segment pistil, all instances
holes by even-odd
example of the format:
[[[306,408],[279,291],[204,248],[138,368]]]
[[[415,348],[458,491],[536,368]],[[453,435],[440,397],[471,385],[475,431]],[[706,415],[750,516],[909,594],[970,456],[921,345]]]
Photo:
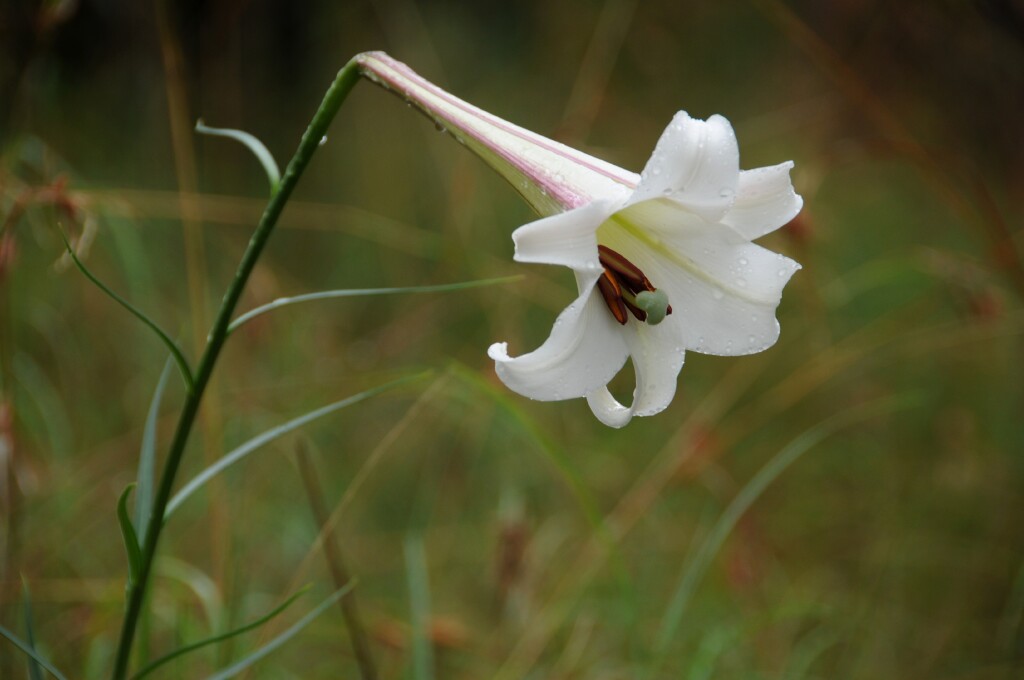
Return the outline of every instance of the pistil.
[[[628,320],[627,310],[639,321],[654,325],[660,323],[666,315],[672,313],[672,309],[664,292],[655,288],[639,268],[619,253],[602,245],[598,245],[599,259],[604,271],[597,284],[600,292],[613,316],[619,324],[625,325]]]

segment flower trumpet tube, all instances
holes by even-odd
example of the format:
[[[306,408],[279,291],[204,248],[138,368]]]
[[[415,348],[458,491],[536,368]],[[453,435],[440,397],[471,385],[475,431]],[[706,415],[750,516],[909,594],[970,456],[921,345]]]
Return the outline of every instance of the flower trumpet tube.
[[[733,356],[759,352],[775,344],[780,330],[775,314],[784,287],[800,265],[751,241],[784,225],[800,212],[803,199],[794,191],[789,175],[791,162],[741,172],[737,140],[729,121],[717,115],[703,121],[678,112],[660,138],[642,173],[638,175],[506,122],[459,99],[423,79],[406,66],[381,53],[367,53],[357,58],[364,75],[415,105],[505,177],[542,217],[513,232],[516,261],[566,266],[574,272],[579,294],[556,319],[549,338],[531,353],[510,357],[506,343],[494,343],[488,350],[500,379],[512,390],[539,401],[585,397],[595,415],[608,426],[622,427],[633,417],[657,414],[670,404],[686,351]],[[636,384],[631,405],[619,404],[606,387],[629,358],[633,362]]]

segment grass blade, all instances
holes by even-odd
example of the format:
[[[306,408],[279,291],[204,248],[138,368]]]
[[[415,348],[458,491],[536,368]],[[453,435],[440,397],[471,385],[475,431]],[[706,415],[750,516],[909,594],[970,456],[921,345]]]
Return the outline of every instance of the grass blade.
[[[145,423],[141,442],[138,472],[136,484],[135,526],[139,528],[139,544],[145,542],[145,534],[152,510],[155,475],[155,466],[157,427],[160,407],[170,371],[171,359],[167,360],[151,400]]]
[[[1020,633],[1021,624],[1024,620],[1024,564],[1022,564],[1018,571],[1005,606],[997,638],[1003,651],[1008,657],[1016,661],[1021,653],[1017,651],[1018,647],[1016,642]]]
[[[341,298],[414,293],[426,293],[449,292],[508,283],[519,280],[523,277],[518,275],[446,284],[406,287],[360,289],[342,289],[319,292],[277,299],[269,303],[253,309],[241,315],[231,323],[228,330],[232,332],[245,323],[260,315],[286,306],[313,301]]]
[[[54,456],[65,458],[71,455],[74,451],[73,431],[64,399],[57,387],[31,355],[25,352],[15,352],[12,361],[15,397],[23,406],[19,408],[19,413],[24,420],[27,431],[35,433],[41,438],[45,435]]]
[[[53,676],[59,680],[67,680],[67,678],[49,662],[36,652],[32,645],[25,641],[3,626],[0,626],[0,634],[17,647],[25,654]]]
[[[611,557],[612,565],[620,588],[626,600],[632,600],[634,588],[621,549],[603,515],[599,504],[585,482],[581,473],[567,452],[528,415],[518,405],[508,392],[483,379],[479,373],[453,362],[449,370],[464,384],[480,395],[485,396],[504,412],[529,441],[535,445],[546,461],[553,467],[569,490],[600,544]]]
[[[433,672],[434,664],[432,647],[428,632],[431,606],[426,559],[422,536],[408,536],[404,543],[404,548],[410,601],[412,628],[413,680],[433,680]]]
[[[255,156],[262,166],[266,174],[270,187],[271,196],[275,195],[280,185],[280,170],[273,156],[262,142],[252,134],[241,130],[225,128],[214,128],[205,125],[201,119],[195,125],[196,132],[207,135],[223,137],[232,139],[242,144]]]
[[[158,335],[161,340],[171,353],[175,360],[186,384],[187,389],[191,392],[193,388],[194,380],[191,369],[182,351],[177,345],[159,326],[143,313],[108,287],[90,272],[78,258],[62,229],[58,230],[68,253],[76,267],[92,282],[111,298],[118,303]]]
[[[23,576],[23,612],[27,643],[32,650],[35,651],[35,645],[34,626],[32,608],[31,597],[27,582]],[[38,660],[31,656],[29,656],[28,667],[30,680],[42,680],[42,668]]]
[[[273,610],[258,619],[233,630],[193,643],[184,646],[155,660],[144,667],[133,676],[133,680],[139,680],[164,664],[183,655],[209,645],[224,641],[255,629],[270,621],[286,609],[307,591],[308,586],[295,593]]]
[[[654,661],[648,669],[647,677],[654,677],[665,660],[669,646],[678,629],[687,606],[698,584],[734,527],[741,517],[779,475],[805,453],[828,437],[845,428],[868,419],[912,406],[918,400],[912,395],[900,395],[870,402],[835,415],[800,434],[774,456],[741,490],[722,514],[691,561],[686,566],[664,615],[654,643]]]
[[[302,426],[319,418],[382,393],[396,387],[426,377],[430,371],[410,376],[404,377],[354,395],[307,413],[269,430],[255,437],[221,457],[218,461],[206,468],[184,486],[168,503],[164,518],[168,517],[193,493],[222,471],[240,460],[263,445],[295,430]]]
[[[354,587],[355,583],[353,582],[336,591],[310,612],[292,626],[263,646],[234,664],[210,676],[207,680],[225,680],[245,670],[284,644],[334,604]]]
[[[840,641],[840,636],[830,629],[823,626],[808,632],[797,644],[779,677],[785,680],[802,680],[807,677],[812,666],[828,649]]]
[[[141,550],[137,535],[127,509],[127,500],[136,484],[131,483],[124,489],[117,503],[117,514],[127,554],[129,569],[129,584],[136,584],[142,560]]]
[[[296,460],[301,478],[309,500],[316,526],[319,532],[321,548],[336,588],[342,588],[351,581],[351,577],[345,565],[334,533],[329,525],[330,519],[316,467],[307,449],[300,440],[296,450]],[[370,648],[369,637],[361,618],[354,592],[340,601],[339,605],[347,628],[355,659],[359,668],[362,680],[376,680],[380,677]]]

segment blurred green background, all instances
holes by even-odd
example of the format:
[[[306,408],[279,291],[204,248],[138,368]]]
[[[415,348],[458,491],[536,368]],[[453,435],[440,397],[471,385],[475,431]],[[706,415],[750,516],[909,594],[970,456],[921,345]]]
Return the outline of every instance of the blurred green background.
[[[1024,425],[1022,216],[1024,197],[1024,5],[1014,0],[652,1],[484,2],[5,0],[0,5],[0,406],[2,625],[25,635],[20,576],[30,585],[38,646],[72,677],[106,677],[122,614],[126,566],[114,511],[119,493],[135,478],[143,423],[166,353],[155,337],[60,259],[59,222],[85,246],[90,269],[177,335],[193,357],[267,197],[262,171],[241,145],[192,133],[194,121],[252,131],[284,165],[337,69],[360,50],[383,49],[462,98],[513,122],[638,171],[675,110],[728,116],[738,132],[742,168],[793,160],[805,212],[764,244],[803,263],[780,305],[781,340],[763,354],[729,360],[689,353],[672,407],[615,432],[597,423],[583,401],[537,404],[506,391],[496,380],[485,347],[506,339],[516,353],[537,345],[575,289],[568,271],[512,264],[510,233],[533,215],[493,172],[393,96],[363,82],[348,99],[298,189],[243,298],[243,309],[286,295],[335,288],[426,285],[524,273],[520,282],[459,292],[321,302],[266,315],[231,339],[184,464],[182,482],[233,446],[286,419],[394,378],[432,368],[430,376],[327,417],[254,453],[185,505],[167,526],[144,644],[150,657],[258,617],[306,582],[314,591],[265,628],[166,667],[164,677],[197,677],[228,664],[287,627],[334,588],[297,460],[313,463],[327,509],[338,509],[332,540],[358,582],[357,597],[382,678],[416,677],[408,579],[429,579],[429,638],[436,678],[1024,678]],[[342,618],[334,608],[249,673],[251,678],[358,677]],[[910,395],[914,406],[850,426],[812,447],[778,476],[733,525],[716,523],[787,444],[867,402]],[[173,379],[159,415],[162,456],[183,394]],[[22,677],[24,658],[0,644],[0,677]],[[668,602],[687,591],[686,607],[673,613]],[[715,550],[716,526],[730,531]]]

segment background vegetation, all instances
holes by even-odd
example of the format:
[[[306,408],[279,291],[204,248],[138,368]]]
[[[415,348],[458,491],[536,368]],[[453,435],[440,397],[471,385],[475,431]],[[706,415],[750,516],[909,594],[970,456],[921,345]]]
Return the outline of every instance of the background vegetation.
[[[352,94],[302,182],[243,299],[246,308],[286,295],[333,288],[425,285],[524,273],[522,281],[466,291],[315,303],[262,317],[231,339],[184,465],[184,480],[237,444],[296,415],[403,375],[434,369],[428,377],[336,413],[251,455],[180,509],[165,532],[143,652],[151,657],[259,617],[307,582],[313,591],[260,631],[182,658],[164,674],[192,678],[225,666],[297,620],[335,587],[299,463],[311,463],[326,508],[337,512],[331,540],[350,572],[381,677],[509,678],[1014,678],[1024,672],[1024,436],[1022,210],[1024,203],[1024,10],[1014,0],[800,1],[363,2],[7,0],[0,6],[0,432],[3,591],[0,624],[25,635],[20,576],[31,588],[36,644],[71,677],[106,677],[123,610],[126,565],[114,510],[119,493],[135,476],[147,407],[166,358],[160,342],[60,259],[57,221],[87,243],[91,270],[176,333],[193,356],[266,199],[262,171],[241,146],[192,133],[195,120],[251,131],[285,163],[336,70],[358,51],[382,48],[458,95],[496,114],[631,169],[639,169],[674,111],[726,115],[736,126],[744,168],[793,159],[806,211],[766,244],[804,264],[783,297],[780,343],[760,355],[729,360],[690,353],[671,409],[616,432],[598,424],[582,401],[536,404],[502,389],[484,352],[490,342],[507,338],[516,352],[538,343],[574,289],[566,271],[513,265],[509,233],[532,216],[514,193],[470,154],[390,95],[363,83]],[[250,677],[358,677],[342,615],[333,608],[250,672]],[[911,394],[913,405],[827,436],[777,476],[734,524],[715,524],[788,443],[861,404]],[[157,422],[162,453],[183,395],[172,381]],[[2,643],[0,677],[21,677],[25,657]]]

